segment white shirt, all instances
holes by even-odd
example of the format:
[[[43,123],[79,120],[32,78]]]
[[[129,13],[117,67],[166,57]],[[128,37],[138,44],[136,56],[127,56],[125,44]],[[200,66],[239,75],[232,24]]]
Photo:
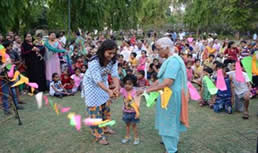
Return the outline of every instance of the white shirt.
[[[122,56],[123,54],[124,60],[128,62],[130,58],[131,50],[129,48],[125,47],[124,47],[121,53]]]
[[[247,73],[243,72],[243,75],[245,79],[245,82],[240,82],[236,81],[236,75],[235,71],[231,71],[227,73],[230,77],[231,75],[234,85],[234,90],[236,94],[236,95],[240,95],[248,91],[249,91],[249,89],[247,83],[251,81],[250,80],[248,77]]]
[[[60,40],[65,47],[66,43],[67,40],[65,36],[62,36]]]

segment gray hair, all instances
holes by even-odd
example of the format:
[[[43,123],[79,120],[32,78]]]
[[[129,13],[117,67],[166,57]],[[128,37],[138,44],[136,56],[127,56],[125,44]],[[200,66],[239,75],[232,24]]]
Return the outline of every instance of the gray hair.
[[[172,54],[174,51],[174,45],[171,39],[167,37],[165,37],[158,39],[156,42],[156,44],[160,45],[163,49],[167,48],[167,46]]]

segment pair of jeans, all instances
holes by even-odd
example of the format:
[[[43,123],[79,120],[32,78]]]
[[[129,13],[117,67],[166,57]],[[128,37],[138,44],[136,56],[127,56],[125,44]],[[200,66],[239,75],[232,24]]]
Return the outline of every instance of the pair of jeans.
[[[4,111],[8,111],[9,109],[9,103],[8,101],[9,91],[11,92],[11,96],[13,101],[16,107],[18,104],[18,100],[16,92],[15,87],[12,88],[11,86],[13,85],[13,82],[10,82],[6,80],[1,80],[1,86],[3,95],[2,96],[3,108],[4,106]]]

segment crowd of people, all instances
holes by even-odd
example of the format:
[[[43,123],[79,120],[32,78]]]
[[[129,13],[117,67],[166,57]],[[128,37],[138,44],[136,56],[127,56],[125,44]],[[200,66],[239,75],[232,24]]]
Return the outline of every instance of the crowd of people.
[[[176,90],[179,88],[185,89],[186,81],[194,83],[199,89],[201,95],[200,106],[202,107],[207,105],[216,112],[224,111],[230,114],[236,111],[243,112],[243,119],[249,119],[248,109],[249,103],[251,98],[255,98],[258,93],[258,73],[252,73],[252,84],[249,76],[243,71],[245,82],[240,82],[236,80],[235,66],[238,61],[248,56],[256,56],[256,61],[258,58],[258,40],[249,39],[237,41],[223,40],[219,40],[212,36],[207,36],[207,38],[199,39],[195,38],[190,34],[171,32],[166,33],[164,39],[158,41],[156,32],[151,32],[144,35],[139,39],[134,33],[126,34],[121,33],[123,39],[117,41],[115,36],[111,35],[96,35],[92,33],[83,33],[79,32],[75,33],[75,39],[68,44],[64,31],[58,34],[50,32],[48,36],[44,36],[40,33],[34,35],[31,33],[26,33],[23,38],[12,32],[8,32],[6,36],[0,35],[0,44],[3,45],[12,62],[21,73],[28,77],[31,82],[35,82],[40,86],[35,92],[48,91],[50,96],[61,98],[65,96],[73,96],[79,91],[85,99],[88,114],[92,118],[96,118],[100,117],[104,120],[111,118],[110,109],[111,102],[110,98],[122,95],[124,99],[123,114],[123,119],[126,124],[126,136],[122,139],[122,143],[127,143],[130,139],[130,127],[132,126],[134,134],[134,144],[140,143],[136,124],[141,120],[134,109],[131,104],[133,98],[144,91],[147,92],[157,91],[167,86],[171,87],[173,91],[173,98],[180,100],[181,90]],[[167,131],[164,127],[171,127],[171,125],[164,125],[164,119],[161,115],[168,115],[161,110],[157,109],[156,119],[161,122],[156,122],[156,128],[158,129],[167,150],[177,150],[178,136],[177,131],[184,131],[179,122],[180,112],[176,112],[175,118],[167,118],[166,122],[175,122],[174,130]],[[14,88],[10,88],[13,83],[1,78],[2,101],[5,115],[10,115],[8,97],[9,91],[18,110],[24,108],[20,105],[25,103],[20,100],[20,96],[29,91],[28,87],[21,85]],[[222,70],[227,89],[222,91],[220,89],[215,95],[211,95],[208,89],[206,80],[204,76],[210,77],[212,81],[216,82],[218,70]],[[100,144],[108,144],[103,133],[115,133],[109,128],[104,128],[92,127],[92,133],[96,138]],[[172,112],[177,106],[180,110],[180,103],[169,106]],[[187,80],[183,80],[185,74]],[[172,56],[177,58],[170,58]]]

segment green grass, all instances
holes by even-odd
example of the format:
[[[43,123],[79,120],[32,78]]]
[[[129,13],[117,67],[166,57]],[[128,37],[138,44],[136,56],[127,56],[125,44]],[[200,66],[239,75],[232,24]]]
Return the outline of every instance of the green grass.
[[[88,127],[82,126],[81,132],[77,132],[75,128],[69,125],[69,121],[66,114],[60,114],[58,117],[53,110],[45,106],[41,109],[37,109],[34,98],[26,96],[22,99],[28,103],[25,106],[25,110],[20,111],[20,115],[23,122],[22,126],[17,126],[17,121],[13,118],[7,120],[0,112],[0,153],[162,153],[165,151],[162,145],[159,144],[160,138],[154,128],[154,119],[155,109],[146,107],[143,102],[141,106],[141,121],[138,126],[140,134],[141,144],[137,146],[131,144],[123,145],[119,142],[125,133],[125,125],[121,119],[122,115],[121,104],[121,100],[114,101],[111,107],[112,117],[118,123],[112,128],[118,133],[108,137],[110,145],[104,146],[94,143],[94,138],[90,135],[90,131]],[[186,133],[181,134],[180,141],[178,148],[180,153],[254,153],[256,148],[256,142],[258,123],[256,113],[258,113],[258,100],[256,99],[250,103],[250,120],[243,120],[240,113],[235,113],[231,115],[223,113],[218,114],[207,108],[200,108],[197,102],[190,102],[189,109],[190,123],[190,127]],[[83,101],[78,94],[77,96],[60,99],[53,98],[53,101],[63,105],[72,107],[71,111],[85,116],[85,106]]]

